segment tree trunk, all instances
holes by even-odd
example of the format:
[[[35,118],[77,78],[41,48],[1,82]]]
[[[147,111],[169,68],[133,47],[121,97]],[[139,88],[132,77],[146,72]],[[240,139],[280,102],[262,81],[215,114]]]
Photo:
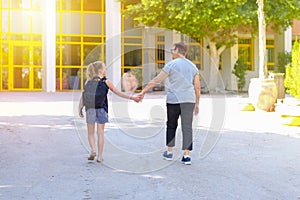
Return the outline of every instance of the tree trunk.
[[[209,51],[210,61],[209,59],[210,65],[210,72],[209,76],[208,87],[209,91],[224,91],[225,89],[223,81],[221,75],[219,71],[219,66],[220,56],[223,51],[224,51],[225,47],[225,46],[218,49],[217,48],[216,43],[214,42],[209,41],[209,39],[208,38],[209,47]]]
[[[267,70],[266,51],[266,29],[264,11],[264,4],[263,0],[259,0],[257,1],[258,7],[258,18],[259,28],[258,26],[259,32],[259,77],[260,79],[264,79],[268,77]]]

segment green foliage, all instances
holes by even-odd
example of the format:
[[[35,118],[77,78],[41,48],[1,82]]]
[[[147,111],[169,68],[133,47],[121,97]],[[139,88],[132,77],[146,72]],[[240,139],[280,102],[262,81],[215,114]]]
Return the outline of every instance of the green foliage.
[[[292,57],[290,52],[279,52],[277,57],[278,61],[276,66],[275,68],[275,72],[280,73],[285,73],[285,69],[287,65],[291,63]]]
[[[236,43],[236,30],[247,27],[247,31],[255,32],[258,26],[257,7],[256,0],[211,0],[207,1],[203,0],[125,0],[118,0],[126,4],[126,8],[123,14],[126,16],[131,16],[136,23],[148,26],[155,26],[178,31],[189,36],[208,38],[218,46],[220,47],[224,45],[228,47]],[[268,24],[272,23],[274,29],[279,31],[284,30],[290,25],[291,25],[294,18],[299,18],[300,14],[300,0],[288,0],[288,2],[281,0],[265,0],[265,7],[266,23]]]
[[[255,35],[258,29],[258,9],[257,0],[118,0],[125,4],[123,15],[133,18],[136,24],[142,24],[146,26],[152,26],[174,30],[191,37],[206,38],[209,48],[209,54],[215,62],[211,62],[211,69],[215,68],[214,63],[218,63],[220,56],[225,49],[232,46],[237,43],[238,32],[246,32]],[[273,30],[280,32],[285,30],[291,25],[294,19],[300,19],[300,0],[264,0],[264,9],[266,25],[272,25]],[[215,88],[212,84],[209,88]]]
[[[272,28],[275,30],[280,32],[285,30],[293,24],[293,19],[299,19],[300,5],[300,1],[298,0],[265,0],[265,5],[266,23],[268,24],[272,24]]]
[[[246,64],[239,60],[237,60],[234,66],[234,70],[231,72],[237,77],[238,81],[238,90],[241,91],[244,87],[246,82],[245,79],[245,74],[248,67]]]
[[[300,99],[300,56],[300,45],[297,39],[293,46],[292,55],[292,63],[287,66],[286,69],[286,75],[284,83],[286,88],[287,88],[287,93],[289,93],[299,99]]]

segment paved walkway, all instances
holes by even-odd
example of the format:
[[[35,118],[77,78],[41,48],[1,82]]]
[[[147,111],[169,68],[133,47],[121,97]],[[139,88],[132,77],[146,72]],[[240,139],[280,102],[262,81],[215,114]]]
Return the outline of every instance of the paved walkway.
[[[184,166],[179,161],[181,156],[180,143],[181,138],[179,133],[177,140],[176,159],[172,162],[164,161],[161,157],[161,153],[164,149],[165,101],[163,93],[147,94],[143,102],[138,104],[110,96],[110,123],[106,124],[104,159],[103,164],[87,161],[88,149],[84,119],[77,118],[76,109],[80,93],[45,93],[1,92],[0,100],[0,199],[110,199],[146,200],[159,199],[223,199],[300,199],[300,128],[283,125],[279,112],[268,113],[262,112],[239,112],[239,106],[247,101],[245,95],[210,96],[202,94],[200,115],[195,118],[194,129],[194,150],[192,154],[192,166]],[[290,97],[285,102],[293,101]]]

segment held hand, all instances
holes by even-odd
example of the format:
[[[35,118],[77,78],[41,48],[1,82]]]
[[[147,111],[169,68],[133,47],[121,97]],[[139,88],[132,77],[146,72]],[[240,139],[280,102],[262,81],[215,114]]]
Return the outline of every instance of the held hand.
[[[139,99],[140,97],[140,103],[143,99],[145,94],[142,92],[138,94]]]
[[[135,101],[137,103],[141,102],[144,96],[142,95],[144,94],[139,93],[141,94],[135,95],[130,97],[130,99]]]
[[[134,95],[133,97],[132,95],[130,99],[136,102],[136,103],[140,102],[140,98],[138,96]]]

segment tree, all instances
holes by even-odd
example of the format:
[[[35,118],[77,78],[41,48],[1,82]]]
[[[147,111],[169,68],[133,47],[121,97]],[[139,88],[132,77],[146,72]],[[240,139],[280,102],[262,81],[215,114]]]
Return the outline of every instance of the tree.
[[[205,38],[208,43],[208,50],[211,58],[210,71],[210,80],[216,79],[219,60],[220,56],[227,47],[230,47],[237,42],[237,31],[244,31],[251,32],[254,36],[258,29],[258,6],[256,0],[170,0],[119,0],[126,5],[124,15],[132,17],[136,23],[141,24],[174,30],[192,37],[198,37]],[[283,31],[291,25],[293,20],[300,17],[300,4],[299,0],[266,0],[264,8],[265,14],[266,25],[271,25],[274,30],[279,31]],[[209,89],[215,89],[217,86],[214,81],[210,81],[208,85]]]
[[[300,99],[300,78],[299,80],[300,74],[300,45],[298,41],[296,41],[293,46],[292,55],[292,63],[287,66],[286,69],[286,77],[284,82],[286,89],[287,87],[287,92],[296,97],[299,99]]]

